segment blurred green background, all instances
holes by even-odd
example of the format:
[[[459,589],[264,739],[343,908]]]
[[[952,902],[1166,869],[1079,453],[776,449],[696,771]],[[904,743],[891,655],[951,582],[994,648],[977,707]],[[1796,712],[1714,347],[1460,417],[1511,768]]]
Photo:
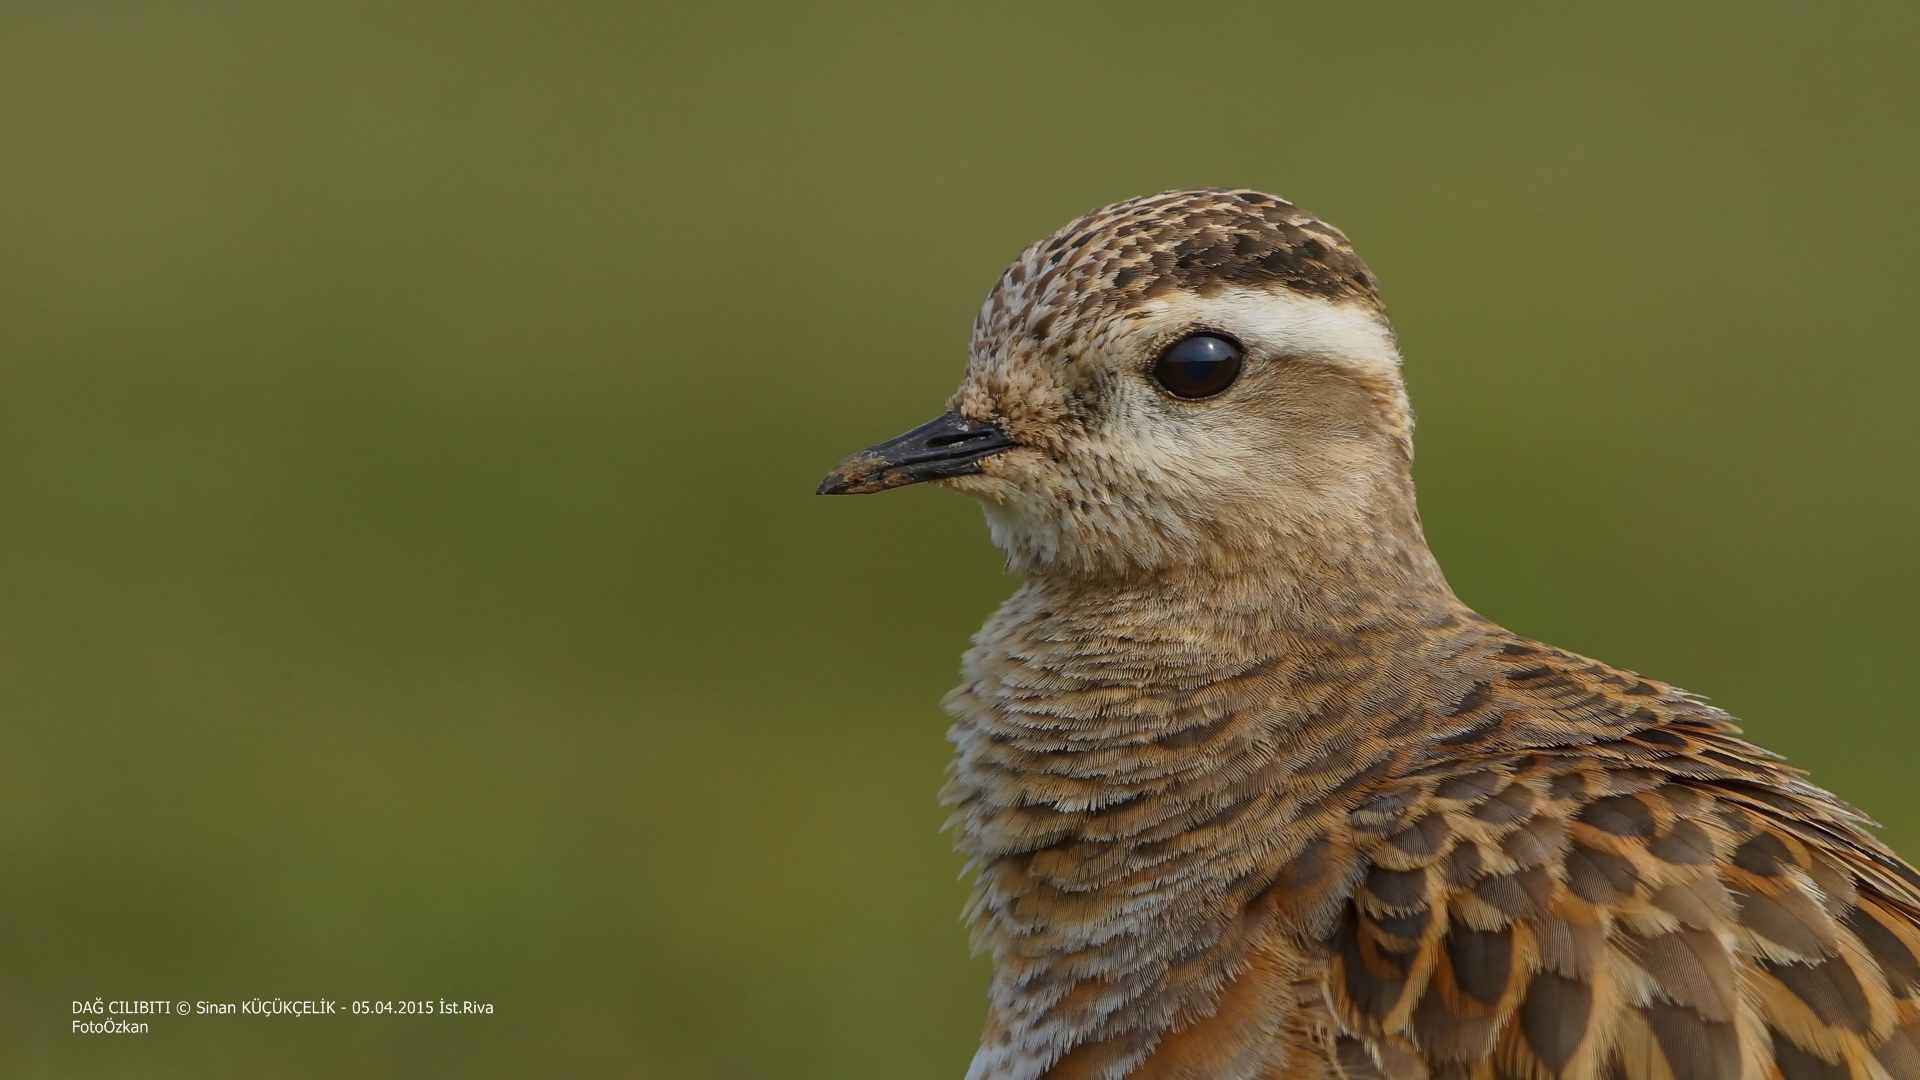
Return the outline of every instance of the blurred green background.
[[[1512,627],[1707,693],[1920,854],[1915,684],[1920,368],[1920,8],[1912,4],[1099,4],[179,3],[17,2],[0,9],[0,986],[0,1074],[33,1077],[959,1077],[982,1019],[985,965],[966,954],[959,862],[940,833],[945,692],[970,633],[1011,587],[970,503],[933,489],[834,501],[810,493],[840,455],[934,415],[959,376],[974,307],[1020,247],[1095,204],[1175,186],[1250,185],[1288,195],[1346,229],[1385,282],[1421,417],[1419,475],[1430,536],[1464,599]],[[490,1018],[162,1018],[146,1036],[70,1035],[72,999],[467,999],[494,1003]]]

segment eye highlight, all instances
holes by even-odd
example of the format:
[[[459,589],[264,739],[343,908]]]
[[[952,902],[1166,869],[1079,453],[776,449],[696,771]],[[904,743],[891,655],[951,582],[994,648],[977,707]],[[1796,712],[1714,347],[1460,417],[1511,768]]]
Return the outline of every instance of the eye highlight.
[[[1203,332],[1190,335],[1176,342],[1163,351],[1150,370],[1153,380],[1170,394],[1183,399],[1195,400],[1215,396],[1231,386],[1242,370],[1244,351],[1238,343],[1221,335]]]

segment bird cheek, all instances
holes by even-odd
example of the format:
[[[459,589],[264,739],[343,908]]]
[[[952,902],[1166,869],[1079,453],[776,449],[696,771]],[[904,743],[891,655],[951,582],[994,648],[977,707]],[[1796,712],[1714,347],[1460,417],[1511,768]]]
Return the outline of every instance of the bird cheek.
[[[944,478],[934,481],[936,485],[985,502],[1002,502],[1015,490],[1003,479],[980,474]]]
[[[1000,501],[1022,494],[1043,490],[1045,486],[1043,474],[1050,464],[1042,453],[1027,447],[1016,447],[981,460],[979,473],[943,479],[938,482],[951,489],[978,498]]]

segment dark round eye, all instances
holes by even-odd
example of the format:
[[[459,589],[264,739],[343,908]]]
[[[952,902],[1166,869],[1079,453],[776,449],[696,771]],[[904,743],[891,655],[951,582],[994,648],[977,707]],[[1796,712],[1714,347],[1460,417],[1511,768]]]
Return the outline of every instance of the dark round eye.
[[[1242,369],[1243,351],[1239,344],[1225,337],[1208,333],[1197,333],[1182,339],[1166,349],[1150,369],[1154,380],[1171,394],[1184,399],[1202,399],[1221,393],[1235,381]]]

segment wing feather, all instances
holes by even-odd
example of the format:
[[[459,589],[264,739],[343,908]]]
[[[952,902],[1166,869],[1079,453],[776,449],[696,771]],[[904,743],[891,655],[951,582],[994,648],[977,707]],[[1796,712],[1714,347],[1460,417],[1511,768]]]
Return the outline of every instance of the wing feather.
[[[1663,687],[1543,649],[1504,679],[1477,683],[1459,703],[1481,714],[1453,725],[1462,734],[1398,777],[1377,783],[1324,843],[1339,850],[1354,888],[1335,912],[1323,891],[1313,902],[1332,1067],[1343,1077],[1497,1080],[1920,1080],[1920,876],[1861,829],[1863,817],[1740,737],[1723,715]],[[1558,725],[1595,733],[1561,748],[1516,749]]]

